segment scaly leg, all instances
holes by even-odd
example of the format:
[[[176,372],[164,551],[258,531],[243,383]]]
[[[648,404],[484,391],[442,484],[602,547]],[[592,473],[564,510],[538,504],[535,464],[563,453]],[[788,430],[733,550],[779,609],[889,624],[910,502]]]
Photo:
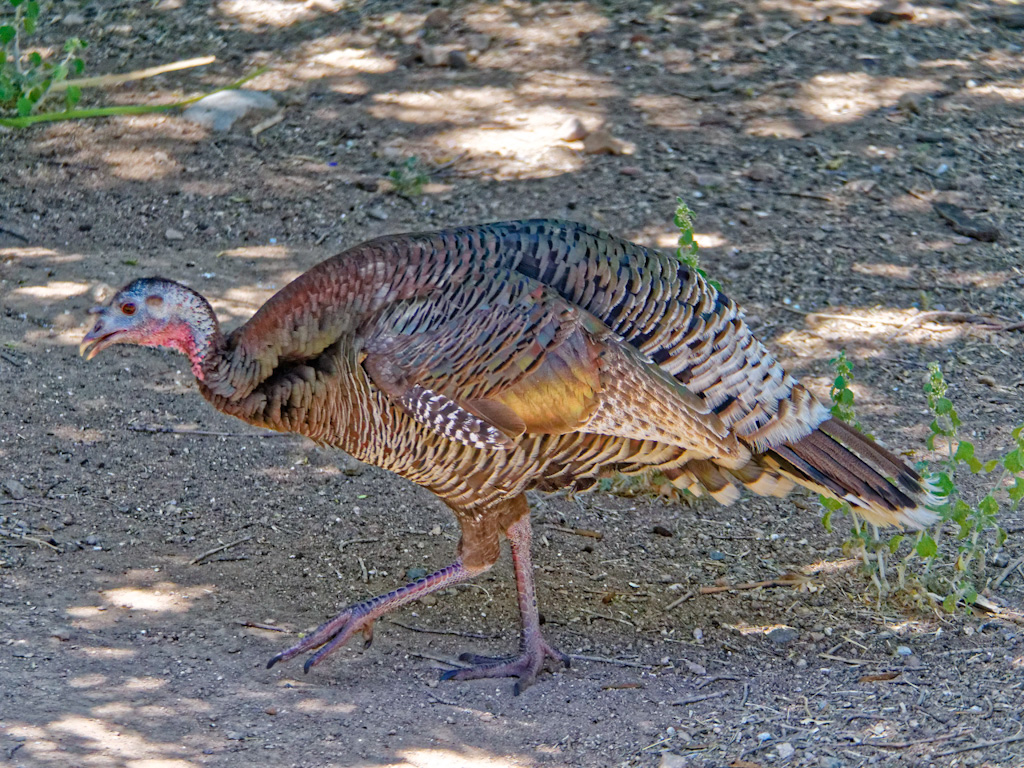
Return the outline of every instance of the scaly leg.
[[[518,677],[513,694],[518,695],[534,682],[546,658],[550,657],[569,667],[570,661],[567,655],[552,648],[543,638],[540,627],[530,549],[532,536],[529,515],[525,515],[508,528],[507,535],[511,549],[517,585],[518,601],[522,624],[522,635],[519,655],[508,659],[495,659],[464,654],[459,658],[474,663],[471,667],[442,673],[442,680],[463,680],[502,677]]]
[[[279,662],[288,660],[301,653],[319,648],[319,650],[304,663],[304,672],[308,671],[326,656],[344,644],[357,632],[363,632],[367,648],[372,640],[373,626],[377,618],[405,604],[423,597],[438,590],[468,580],[487,568],[470,569],[464,566],[460,557],[451,565],[421,579],[388,593],[352,606],[318,628],[298,643],[270,659],[267,669]]]

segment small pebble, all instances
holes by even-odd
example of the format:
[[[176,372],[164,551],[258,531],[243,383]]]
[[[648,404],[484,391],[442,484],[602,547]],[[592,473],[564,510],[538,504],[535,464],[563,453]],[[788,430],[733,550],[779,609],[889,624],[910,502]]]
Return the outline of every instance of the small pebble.
[[[584,138],[584,153],[594,155],[601,154],[620,155],[628,153],[628,146],[622,141],[614,137],[606,130],[601,129],[591,133]]]
[[[752,180],[762,182],[771,182],[778,178],[779,173],[776,167],[768,163],[760,162],[752,164],[750,168],[746,170],[745,175]]]
[[[712,80],[709,84],[709,89],[713,92],[721,92],[728,91],[736,85],[737,81],[735,77],[727,75]]]
[[[787,741],[776,746],[776,751],[780,759],[787,759],[791,757],[795,754],[795,748]]]
[[[703,641],[704,634],[701,628],[694,628],[692,632],[694,638],[698,643]]]
[[[448,56],[446,51],[441,48],[421,43],[419,47],[419,57],[427,66],[436,67],[445,66],[448,62]]]
[[[896,650],[897,654],[904,656],[911,656],[913,653],[912,649],[904,645],[899,645]]]
[[[166,239],[172,241],[179,241],[184,239],[185,237],[184,233],[176,229],[172,228],[167,228],[164,234]]]
[[[27,491],[24,485],[15,479],[11,479],[4,482],[4,487],[13,500],[21,500],[27,497]]]
[[[424,20],[423,27],[429,29],[443,29],[449,26],[450,22],[450,16],[448,11],[442,8],[436,8],[428,13]]]
[[[387,212],[378,207],[371,207],[366,210],[367,215],[371,218],[377,220],[384,221],[388,220],[389,216]]]
[[[671,537],[674,535],[671,529],[661,524],[656,524],[658,525],[653,526],[652,532],[657,535],[665,537]]]
[[[453,50],[449,52],[447,62],[449,67],[456,70],[464,70],[469,68],[470,64],[468,56],[464,51],[458,50]]]
[[[773,643],[779,645],[787,645],[793,642],[798,638],[799,634],[797,630],[791,627],[778,627],[767,633],[768,639]]]
[[[667,752],[662,753],[658,764],[658,768],[688,768],[689,763],[686,756]]]
[[[475,33],[467,36],[467,42],[471,50],[478,52],[484,52],[491,46],[491,38],[489,35],[480,33]]]

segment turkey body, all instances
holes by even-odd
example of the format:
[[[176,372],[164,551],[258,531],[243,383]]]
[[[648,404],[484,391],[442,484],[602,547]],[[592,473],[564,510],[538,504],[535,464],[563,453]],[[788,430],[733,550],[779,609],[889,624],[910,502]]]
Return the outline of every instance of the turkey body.
[[[449,505],[463,532],[456,563],[421,581],[351,609],[272,661],[320,647],[313,664],[358,630],[370,635],[374,618],[412,599],[486,570],[498,559],[502,534],[512,542],[524,624],[523,653],[511,662],[484,660],[455,677],[514,675],[529,684],[546,656],[564,659],[540,638],[529,558],[528,489],[587,488],[605,474],[659,469],[678,486],[730,503],[744,485],[759,494],[785,495],[795,483],[850,502],[871,522],[918,527],[931,519],[923,480],[898,458],[840,422],[780,365],[747,328],[735,304],[678,259],[582,225],[552,220],[531,220],[384,237],[365,243],[316,265],[270,299],[248,322],[224,339],[210,318],[188,343],[169,344],[190,354],[202,393],[216,408],[255,425],[302,434],[425,486]],[[87,341],[110,330],[101,317]]]

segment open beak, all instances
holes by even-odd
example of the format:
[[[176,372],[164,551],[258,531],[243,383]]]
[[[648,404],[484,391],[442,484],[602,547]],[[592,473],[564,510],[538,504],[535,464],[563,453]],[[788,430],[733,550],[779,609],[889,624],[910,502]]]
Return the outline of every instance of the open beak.
[[[105,326],[104,317],[105,307],[94,307],[89,310],[89,314],[99,315],[93,327],[83,338],[79,346],[79,354],[90,360],[97,354],[105,348],[116,342],[116,338],[122,332],[118,330],[108,331]]]

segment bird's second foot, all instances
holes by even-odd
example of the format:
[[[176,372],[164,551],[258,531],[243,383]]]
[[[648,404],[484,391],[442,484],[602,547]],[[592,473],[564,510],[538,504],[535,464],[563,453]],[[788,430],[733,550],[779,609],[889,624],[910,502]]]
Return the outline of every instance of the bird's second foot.
[[[369,603],[362,603],[353,606],[319,627],[296,644],[272,657],[267,664],[268,669],[279,662],[288,660],[302,653],[319,648],[304,664],[304,671],[307,672],[327,655],[346,643],[356,633],[361,631],[364,636],[364,647],[369,647],[372,641],[374,618],[371,614]]]
[[[471,654],[461,654],[460,660],[469,662],[472,666],[460,669],[446,671],[441,676],[441,680],[466,680],[488,678],[515,677],[519,678],[513,688],[514,695],[518,695],[528,687],[534,683],[547,658],[552,658],[567,668],[571,665],[567,655],[553,648],[541,638],[537,637],[531,642],[527,642],[522,652],[517,656],[509,658],[495,658],[478,656]]]
[[[366,648],[372,641],[374,623],[379,617],[405,604],[446,586],[460,582],[475,575],[480,570],[469,570],[459,560],[454,563],[414,582],[405,585],[387,594],[378,596],[352,606],[318,628],[298,643],[271,658],[267,665],[268,669],[279,662],[288,660],[302,653],[318,649],[304,664],[304,670],[307,672],[329,654],[346,643],[356,632],[363,632]]]

